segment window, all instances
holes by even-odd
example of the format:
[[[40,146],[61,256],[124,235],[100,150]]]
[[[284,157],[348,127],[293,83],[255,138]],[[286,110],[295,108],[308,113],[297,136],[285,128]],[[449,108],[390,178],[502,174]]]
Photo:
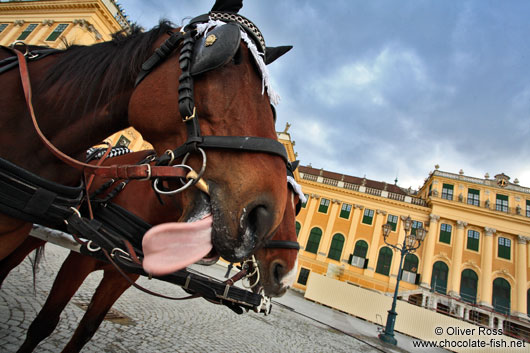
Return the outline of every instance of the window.
[[[46,40],[47,41],[55,41],[63,32],[66,28],[67,28],[68,24],[59,24],[48,37]]]
[[[505,259],[510,260],[511,256],[511,240],[503,237],[499,237],[498,240],[498,257],[501,258]]]
[[[387,218],[387,223],[391,225],[391,227],[392,231],[396,231],[398,221],[398,217],[393,215],[391,215],[389,214]]]
[[[315,254],[317,253],[322,234],[322,231],[318,228],[313,228],[310,233],[307,244],[306,245],[305,251],[310,252]]]
[[[296,233],[297,237],[298,237],[301,227],[300,223],[297,220],[295,224]]]
[[[121,135],[118,140],[116,144],[116,147],[128,147],[131,141],[128,139],[123,135]]]
[[[480,191],[478,190],[469,188],[468,190],[467,203],[471,205],[478,206],[480,205],[480,199],[479,194],[480,196]]]
[[[508,196],[500,194],[497,194],[496,197],[496,210],[499,211],[504,212],[508,212]]]
[[[479,247],[479,237],[480,235],[478,231],[472,230],[468,230],[467,247],[467,249],[471,250],[478,251]]]
[[[17,39],[18,40],[25,40],[37,26],[37,24],[29,24],[26,28],[20,35]]]
[[[447,286],[448,271],[448,267],[445,263],[441,261],[437,261],[433,266],[431,281],[431,290],[442,294],[446,294]]]
[[[526,200],[526,216],[529,217],[530,217],[530,200]]]
[[[343,218],[348,219],[350,215],[351,211],[352,205],[343,203],[341,208],[340,217]]]
[[[478,278],[477,274],[473,270],[465,269],[461,275],[460,296],[462,300],[471,303],[475,305],[476,301]]]
[[[417,273],[418,265],[419,261],[417,256],[413,254],[407,254],[405,257],[404,261],[403,270],[408,272]]]
[[[341,234],[335,234],[332,239],[328,255],[328,258],[333,259],[340,262],[340,258],[342,253],[345,237]]]
[[[416,235],[416,230],[420,228],[423,228],[423,223],[419,221],[414,221],[413,219],[411,229],[411,233],[412,235]]]
[[[320,206],[319,207],[318,212],[325,213],[327,213],[330,202],[330,200],[328,199],[322,198],[320,202]]]
[[[511,287],[508,281],[502,278],[497,278],[493,281],[492,302],[495,311],[506,315],[510,314],[510,307]]]
[[[372,224],[373,217],[374,215],[374,211],[369,209],[365,209],[362,221],[362,223],[368,224]]]
[[[451,200],[453,200],[453,185],[449,184],[443,184],[442,191],[442,196],[440,196],[444,199]]]
[[[2,23],[4,24],[0,24],[0,33],[2,32],[7,28],[8,24]]]
[[[380,249],[376,268],[376,272],[387,276],[389,275],[392,259],[393,253],[391,249],[387,247],[384,247]]]
[[[302,208],[305,208],[307,204],[308,199],[309,201],[309,196],[308,194],[304,194],[305,196],[305,200],[306,201],[302,202]]]
[[[439,242],[450,244],[451,242],[451,238],[452,226],[448,224],[442,223],[441,226],[440,231]]]
[[[360,240],[356,242],[353,255],[361,258],[366,258],[368,247],[368,246],[367,242],[363,240]]]
[[[310,270],[305,268],[301,268],[297,282],[302,285],[306,285],[310,271]]]

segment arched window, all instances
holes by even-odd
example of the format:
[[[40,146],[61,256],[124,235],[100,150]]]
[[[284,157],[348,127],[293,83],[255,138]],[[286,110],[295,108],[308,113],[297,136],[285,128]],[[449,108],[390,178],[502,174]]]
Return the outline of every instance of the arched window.
[[[297,237],[298,237],[301,227],[300,223],[297,220],[295,224],[296,233]]]
[[[328,258],[333,259],[339,261],[341,256],[344,243],[344,236],[338,233],[333,236],[328,255]]]
[[[310,252],[315,254],[317,253],[322,234],[322,231],[318,228],[313,228],[310,232],[310,233],[305,250],[305,251]]]
[[[439,293],[446,294],[447,286],[448,271],[448,267],[445,263],[441,261],[437,261],[433,266],[431,281],[431,290]]]
[[[463,270],[461,275],[460,292],[460,296],[462,300],[470,303],[475,304],[476,300],[478,281],[478,276],[473,270],[469,269]]]
[[[366,258],[368,247],[368,246],[367,242],[363,240],[360,240],[356,242],[353,255],[362,258]]]
[[[417,273],[418,265],[418,258],[416,255],[412,254],[407,254],[405,257],[404,261],[403,270],[414,273]]]
[[[393,254],[392,250],[388,247],[382,247],[379,252],[379,254],[376,268],[376,272],[385,275],[389,275],[392,258]]]
[[[510,305],[511,291],[511,287],[508,281],[502,278],[496,278],[493,282],[492,302],[494,310],[498,312],[506,315],[510,315]]]

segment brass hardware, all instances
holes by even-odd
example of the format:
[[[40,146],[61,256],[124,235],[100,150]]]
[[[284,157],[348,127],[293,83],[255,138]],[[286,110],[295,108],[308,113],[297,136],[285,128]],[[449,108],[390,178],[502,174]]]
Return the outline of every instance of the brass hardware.
[[[205,46],[207,47],[213,45],[217,39],[217,37],[213,34],[209,34],[211,35],[208,35],[205,41]]]
[[[184,118],[183,119],[184,122],[186,122],[194,118],[195,118],[196,113],[196,109],[194,106],[193,111],[193,112],[191,116],[187,116]]]
[[[186,175],[186,179],[191,179],[196,180],[195,186],[200,190],[204,192],[209,195],[209,188],[207,184],[202,178],[198,179],[197,181],[198,174],[193,170],[192,170]]]

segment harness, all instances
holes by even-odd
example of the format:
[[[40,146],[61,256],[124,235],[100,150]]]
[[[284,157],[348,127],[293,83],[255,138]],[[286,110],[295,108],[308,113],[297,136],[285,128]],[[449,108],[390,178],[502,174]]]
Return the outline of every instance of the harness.
[[[58,52],[58,50],[26,50],[25,54],[14,48],[15,56],[0,61],[0,74],[18,65],[27,105],[36,131],[47,148],[66,164],[90,173],[114,179],[152,179],[154,188],[158,193],[171,194],[180,192],[193,185],[199,185],[207,165],[205,149],[222,149],[266,153],[281,157],[289,167],[287,154],[283,145],[275,139],[251,136],[202,136],[199,123],[199,115],[195,106],[193,81],[195,77],[222,66],[231,60],[239,49],[242,33],[246,33],[255,39],[260,51],[264,56],[266,49],[263,37],[255,25],[240,15],[212,13],[195,18],[180,32],[173,33],[142,65],[135,86],[180,46],[179,61],[182,72],[179,78],[179,112],[187,131],[187,139],[184,144],[158,158],[154,166],[148,162],[132,165],[96,166],[78,161],[66,155],[53,146],[41,132],[33,110],[31,87],[26,60],[36,60]],[[130,272],[147,275],[133,258],[141,256],[141,237],[151,226],[126,210],[111,203],[92,203],[95,218],[88,220],[75,208],[80,205],[84,194],[83,187],[69,187],[51,182],[25,170],[0,157],[0,212],[10,216],[82,236],[90,240],[81,246],[81,253],[107,261],[115,262]],[[191,293],[199,293],[208,300],[227,305],[237,312],[241,307],[256,308],[263,304],[264,297],[226,284],[204,279],[186,270],[158,278],[179,285]],[[213,19],[227,23],[212,29],[207,36],[197,39],[197,26]],[[200,153],[204,161],[198,174],[185,164],[191,153]],[[167,191],[159,182],[169,178],[188,179],[182,188]],[[282,247],[299,249],[298,242],[272,241],[267,245],[275,248]],[[177,158],[182,158],[181,164],[173,165]],[[129,251],[123,251],[124,245]]]

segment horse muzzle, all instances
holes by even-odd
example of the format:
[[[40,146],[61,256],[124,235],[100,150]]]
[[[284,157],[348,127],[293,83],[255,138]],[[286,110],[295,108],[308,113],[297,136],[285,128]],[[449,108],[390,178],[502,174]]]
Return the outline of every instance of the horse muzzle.
[[[212,242],[214,247],[221,256],[228,261],[233,262],[239,262],[249,257],[271,237],[275,228],[276,216],[274,209],[273,203],[268,201],[266,197],[261,197],[242,207],[227,207],[223,205],[226,202],[220,197],[216,197],[215,188],[210,188],[213,189],[211,200],[211,208],[213,217],[212,236]],[[234,212],[238,209],[241,209],[238,213]]]

